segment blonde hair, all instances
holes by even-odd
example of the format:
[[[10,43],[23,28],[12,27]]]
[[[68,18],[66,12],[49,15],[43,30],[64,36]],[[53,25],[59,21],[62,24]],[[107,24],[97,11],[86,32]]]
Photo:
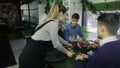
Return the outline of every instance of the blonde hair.
[[[59,4],[55,1],[54,1],[52,6],[47,16],[43,21],[39,22],[38,26],[35,28],[37,28],[48,21],[54,19],[58,16],[59,12]]]

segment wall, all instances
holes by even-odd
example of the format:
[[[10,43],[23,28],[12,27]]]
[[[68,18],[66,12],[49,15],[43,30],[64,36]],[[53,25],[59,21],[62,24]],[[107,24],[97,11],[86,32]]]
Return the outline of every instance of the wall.
[[[31,3],[30,3],[28,7],[28,4],[24,4],[21,6],[22,16],[22,20],[29,21],[32,23],[38,23],[38,3],[39,2],[35,1]],[[30,19],[29,17],[30,15]],[[29,8],[29,9],[28,10],[28,8]]]
[[[40,3],[42,4],[38,4],[38,12],[39,22],[43,20],[46,16],[45,12],[44,14],[45,8],[43,8],[47,5],[44,3]]]
[[[68,22],[72,21],[71,20],[71,17],[73,13],[78,13],[80,16],[79,23],[81,26],[82,18],[82,3],[81,5],[80,0],[63,0],[63,5],[67,7],[68,9]]]
[[[105,2],[105,0],[88,0],[94,3],[101,3]],[[119,0],[106,0],[106,2],[117,1]]]
[[[8,26],[12,26],[12,27],[16,26],[17,22],[18,24],[20,19],[19,16],[18,12],[19,13],[18,11],[20,9],[15,5],[14,5],[11,3],[0,3],[0,21],[4,22],[4,25]]]
[[[76,1],[72,0],[61,0],[63,1],[63,5],[67,8],[68,8],[68,14],[67,19],[68,17],[67,22],[70,22],[71,21],[71,17],[73,13],[78,13],[80,16],[79,23],[81,26],[82,18],[82,3],[81,5],[80,0],[74,0]],[[38,15],[39,19],[39,22],[43,20],[46,15],[44,12],[45,11],[44,7],[46,6],[46,2],[45,1],[41,1],[41,2],[38,6],[38,10],[39,14],[38,12],[39,17]]]

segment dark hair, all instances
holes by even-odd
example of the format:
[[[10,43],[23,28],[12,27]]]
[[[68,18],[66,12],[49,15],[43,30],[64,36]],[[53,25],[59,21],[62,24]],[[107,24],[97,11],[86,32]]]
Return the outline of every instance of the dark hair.
[[[76,19],[80,19],[78,18],[80,17],[78,13],[74,13],[72,16],[72,18]]]
[[[59,12],[63,12],[63,14],[67,12],[67,10],[65,6],[59,4]]]
[[[97,24],[101,24],[105,25],[109,33],[111,33],[113,35],[117,34],[117,31],[119,27],[119,18],[117,14],[113,13],[106,13],[102,14],[96,19],[100,22]]]
[[[47,14],[49,13],[50,9],[50,4],[48,2],[45,7],[44,6],[45,10],[44,12]]]

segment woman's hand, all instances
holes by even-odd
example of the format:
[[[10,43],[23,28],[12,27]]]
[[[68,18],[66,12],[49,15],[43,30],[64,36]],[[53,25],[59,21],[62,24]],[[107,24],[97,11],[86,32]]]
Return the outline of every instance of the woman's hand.
[[[68,45],[63,46],[68,49],[69,48],[73,48],[73,45],[72,44],[68,44]]]
[[[67,51],[67,56],[71,58],[71,57],[75,54],[69,51]]]
[[[73,45],[71,44],[66,45],[70,48],[73,48]]]

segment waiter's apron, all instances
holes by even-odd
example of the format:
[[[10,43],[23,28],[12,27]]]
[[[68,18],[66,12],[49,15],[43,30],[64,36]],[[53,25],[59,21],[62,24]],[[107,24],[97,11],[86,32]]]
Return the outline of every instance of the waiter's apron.
[[[44,66],[47,62],[45,60],[46,52],[46,48],[52,48],[53,46],[52,47],[52,42],[50,41],[37,41],[30,39],[28,39],[27,44],[23,50],[24,51],[20,54],[19,61],[19,68],[43,68]]]

